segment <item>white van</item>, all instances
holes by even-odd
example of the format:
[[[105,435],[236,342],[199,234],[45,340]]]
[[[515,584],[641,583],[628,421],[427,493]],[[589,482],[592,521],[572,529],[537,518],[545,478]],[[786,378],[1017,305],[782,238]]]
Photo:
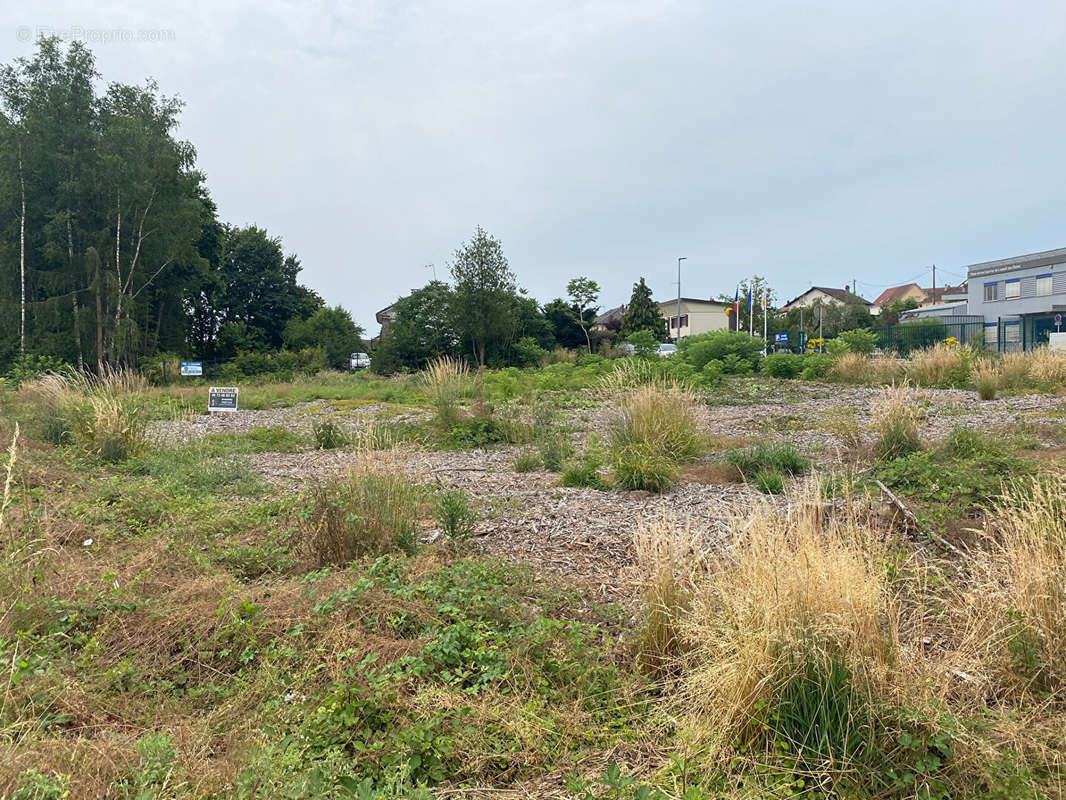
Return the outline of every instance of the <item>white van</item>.
[[[365,353],[357,353],[359,352],[350,354],[350,369],[354,371],[367,368],[371,365],[371,358]]]

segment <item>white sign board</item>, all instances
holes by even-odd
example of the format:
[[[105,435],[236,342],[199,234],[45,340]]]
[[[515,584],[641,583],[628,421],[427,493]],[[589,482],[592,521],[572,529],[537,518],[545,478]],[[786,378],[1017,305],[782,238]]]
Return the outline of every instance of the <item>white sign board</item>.
[[[1066,352],[1066,332],[1049,332],[1049,350],[1057,350]]]
[[[180,373],[183,376],[203,376],[203,362],[199,361],[193,361],[191,362],[181,362]]]
[[[234,412],[238,410],[238,387],[210,387],[209,391],[208,408],[209,412]]]

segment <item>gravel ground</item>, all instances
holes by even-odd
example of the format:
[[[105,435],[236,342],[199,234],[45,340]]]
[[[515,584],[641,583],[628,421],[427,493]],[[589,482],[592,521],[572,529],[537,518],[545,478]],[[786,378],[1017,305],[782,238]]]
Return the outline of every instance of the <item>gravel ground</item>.
[[[278,492],[299,491],[309,483],[343,475],[369,460],[376,466],[404,472],[415,482],[467,490],[481,512],[474,539],[484,552],[531,564],[539,574],[561,577],[611,600],[623,597],[626,567],[632,563],[631,538],[639,525],[664,517],[677,525],[691,525],[711,547],[728,533],[729,522],[757,503],[783,504],[744,485],[684,482],[665,494],[564,488],[557,486],[559,476],[542,471],[515,473],[512,465],[518,448],[466,451],[428,451],[410,447],[366,455],[351,451],[306,451],[294,453],[262,453],[252,456],[253,465]],[[700,424],[710,435],[787,440],[822,461],[833,461],[842,448],[840,420],[852,422],[870,441],[871,404],[884,390],[862,387],[827,387],[796,384],[741,404],[699,406]],[[973,392],[954,390],[917,390],[914,397],[928,408],[922,437],[934,441],[960,425],[988,432],[1028,423],[1062,425],[1066,418],[1066,397],[1031,395],[980,402]],[[306,434],[319,419],[331,418],[355,433],[388,410],[382,404],[344,409],[342,413],[326,402],[316,402],[286,408],[212,415],[154,425],[150,434],[160,443],[192,442],[209,433],[242,432],[257,426],[283,426]],[[576,429],[575,441],[582,442],[592,432],[603,438],[618,409],[616,402],[566,412],[566,421]],[[414,410],[389,419],[425,419],[427,411]]]

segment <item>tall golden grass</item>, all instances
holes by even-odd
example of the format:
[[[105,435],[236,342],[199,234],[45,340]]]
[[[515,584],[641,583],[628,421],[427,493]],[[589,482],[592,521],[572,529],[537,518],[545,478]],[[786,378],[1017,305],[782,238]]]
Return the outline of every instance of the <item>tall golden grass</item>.
[[[458,405],[471,391],[472,383],[468,368],[463,361],[445,356],[436,359],[429,363],[420,378],[428,397],[436,412],[438,423],[448,424],[454,420],[457,413]]]
[[[610,436],[610,460],[616,481],[621,488],[662,491],[670,487],[677,476],[679,464],[693,459],[703,451],[704,444],[695,415],[695,404],[691,395],[683,391],[667,391],[657,386],[647,384],[628,395],[620,414],[613,424]]]
[[[604,396],[612,396],[621,392],[645,386],[649,386],[664,392],[676,392],[688,390],[692,388],[689,382],[679,380],[666,372],[658,362],[652,359],[628,358],[619,358],[614,363],[613,369],[599,379],[597,384],[600,394]]]
[[[984,547],[973,555],[970,580],[958,591],[954,602],[963,615],[958,627],[965,633],[959,651],[961,668],[976,679],[973,683],[992,695],[1029,701],[1063,703],[1066,699],[1066,511],[1066,478],[1043,476],[1013,484],[991,510],[992,521]]]
[[[996,364],[988,358],[978,358],[972,364],[970,370],[970,378],[974,385],[980,399],[985,400],[994,400],[1000,387],[1001,376]]]
[[[892,460],[921,449],[920,424],[924,417],[924,412],[918,404],[913,392],[905,387],[891,387],[885,389],[871,401],[872,426],[878,435],[874,448],[878,458],[882,460]]]
[[[56,443],[65,443],[72,440],[85,451],[109,461],[120,461],[134,454],[145,445],[148,417],[143,395],[150,388],[143,376],[129,369],[112,369],[99,376],[79,372],[49,373],[20,385],[19,396],[38,408],[38,415],[45,426],[54,429],[47,435]]]
[[[829,378],[851,384],[881,384],[892,383],[899,379],[904,371],[900,361],[890,356],[875,356],[854,352],[846,352],[836,358],[829,370]]]
[[[951,385],[965,379],[968,371],[968,362],[971,351],[966,348],[941,342],[929,347],[913,352],[905,367],[904,373],[907,380],[915,385],[928,387],[945,386]]]
[[[795,691],[815,676],[812,705],[840,703],[844,714],[836,723],[855,728],[844,732],[844,740],[867,737],[877,703],[892,696],[900,661],[898,614],[883,568],[884,549],[876,536],[854,516],[846,513],[828,514],[817,483],[810,481],[783,518],[766,504],[733,519],[734,537],[724,553],[693,578],[691,610],[681,621],[685,665],[682,687],[683,704],[696,735],[716,752],[736,754],[746,749],[756,759],[775,745],[769,738],[793,735],[787,730],[771,731],[796,704]],[[820,697],[818,693],[833,686],[834,675],[845,675],[845,685],[835,686],[844,697]],[[844,770],[851,746],[844,752],[826,752]]]

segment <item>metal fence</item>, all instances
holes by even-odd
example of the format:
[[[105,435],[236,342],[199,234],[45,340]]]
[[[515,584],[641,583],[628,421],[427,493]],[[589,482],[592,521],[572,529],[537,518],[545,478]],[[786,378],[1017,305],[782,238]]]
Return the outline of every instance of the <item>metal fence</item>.
[[[878,346],[885,351],[892,350],[905,357],[915,350],[925,348],[952,338],[960,344],[980,348],[986,347],[984,319],[971,317],[958,319],[946,318],[929,318],[902,323],[892,326],[873,329],[878,336]],[[993,349],[997,343],[992,341]]]

